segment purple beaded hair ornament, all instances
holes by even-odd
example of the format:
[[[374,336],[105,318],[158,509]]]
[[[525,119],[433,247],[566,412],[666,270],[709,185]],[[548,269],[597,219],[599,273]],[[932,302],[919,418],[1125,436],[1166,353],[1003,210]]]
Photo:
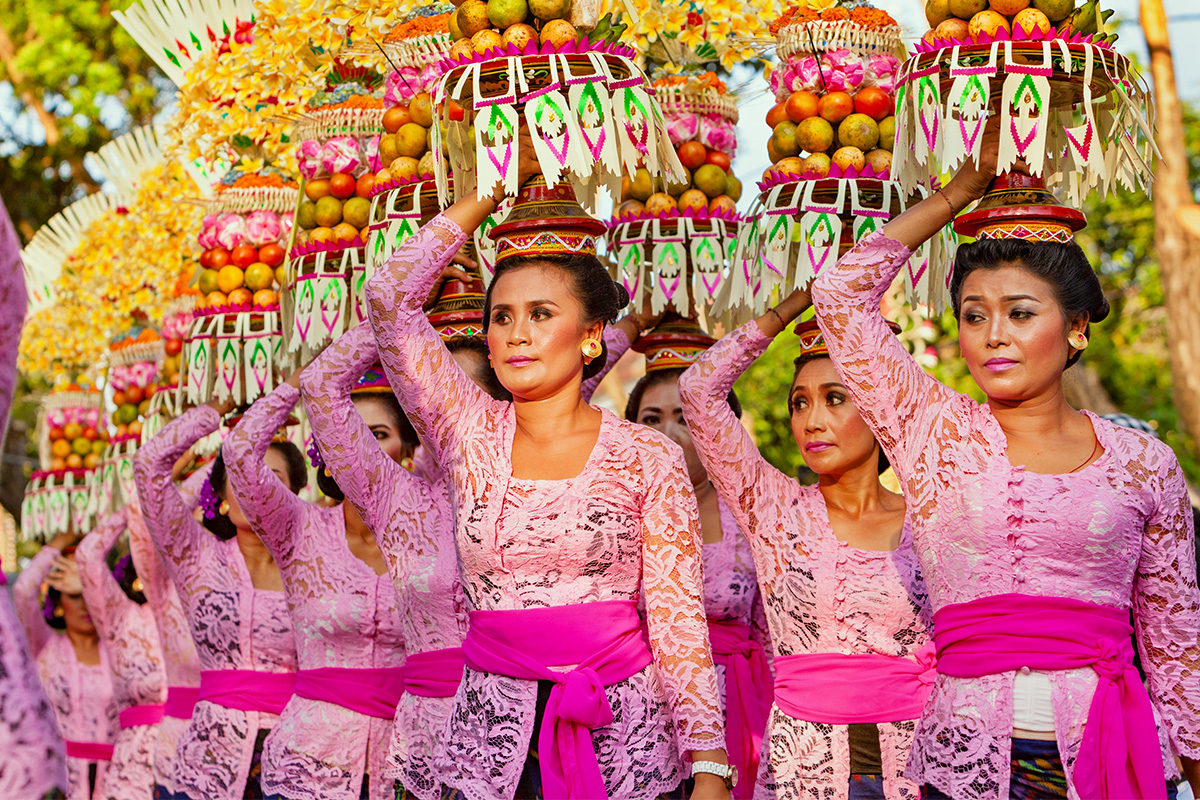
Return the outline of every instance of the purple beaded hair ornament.
[[[306,452],[310,458],[311,464],[314,468],[321,468],[325,466],[324,462],[315,438],[313,437]]]
[[[210,480],[205,480],[201,489],[198,502],[201,509],[203,510],[205,519],[215,519],[219,512],[220,499]]]
[[[62,613],[57,613],[59,608],[58,602],[59,598],[51,594],[48,590],[42,605],[42,615],[48,624],[53,624],[56,616],[61,617]]]

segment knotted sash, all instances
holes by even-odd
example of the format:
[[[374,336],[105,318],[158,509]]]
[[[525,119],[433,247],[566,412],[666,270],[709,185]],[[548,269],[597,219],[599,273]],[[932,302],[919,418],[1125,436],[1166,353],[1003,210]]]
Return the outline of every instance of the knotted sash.
[[[454,697],[462,678],[464,666],[464,658],[462,648],[446,648],[410,655],[406,661],[404,675],[404,691],[415,696],[434,698]]]
[[[637,673],[653,661],[634,602],[608,601],[556,607],[505,611],[472,611],[462,655],[470,669],[526,680],[546,680],[555,682],[543,715],[538,745],[546,800],[581,800],[608,796],[591,739],[591,729],[613,724],[613,714],[604,689]],[[568,673],[555,672],[550,667],[578,665]]]
[[[751,640],[749,626],[734,622],[717,620],[709,618],[708,627],[714,663],[725,666],[726,720],[726,743],[730,762],[736,766],[740,777],[734,793],[738,798],[752,798],[758,770],[762,742],[772,703],[773,681],[764,651],[760,644]]]

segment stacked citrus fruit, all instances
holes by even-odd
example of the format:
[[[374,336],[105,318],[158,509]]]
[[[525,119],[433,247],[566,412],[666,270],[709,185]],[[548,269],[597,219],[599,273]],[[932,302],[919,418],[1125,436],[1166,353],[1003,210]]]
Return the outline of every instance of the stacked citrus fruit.
[[[48,446],[48,458],[43,458],[43,469],[48,472],[59,473],[69,470],[91,470],[98,466],[109,437],[106,427],[101,424],[101,414],[98,404],[100,394],[93,389],[86,390],[75,384],[70,384],[60,389],[59,396],[69,396],[62,393],[87,393],[95,395],[96,403],[90,406],[71,405],[64,407],[53,407],[48,410],[45,417]]]
[[[449,57],[459,60],[467,60],[512,46],[523,52],[530,44],[556,49],[581,38],[577,26],[597,4],[594,0],[464,0],[448,19],[448,27],[453,41]]]
[[[932,45],[940,41],[977,41],[982,37],[997,37],[1001,31],[1013,38],[1042,38],[1056,30],[1062,34],[1096,34],[1112,11],[1101,12],[1097,9],[1095,0],[1085,3],[1076,9],[1074,0],[927,0],[925,6],[926,18],[931,27],[922,38]]]
[[[158,379],[163,350],[162,337],[152,328],[137,324],[118,335],[110,342],[109,367],[106,380],[112,391],[111,402],[116,407],[111,419],[115,427],[113,442],[140,441],[143,420],[150,406],[151,400],[159,390]]]

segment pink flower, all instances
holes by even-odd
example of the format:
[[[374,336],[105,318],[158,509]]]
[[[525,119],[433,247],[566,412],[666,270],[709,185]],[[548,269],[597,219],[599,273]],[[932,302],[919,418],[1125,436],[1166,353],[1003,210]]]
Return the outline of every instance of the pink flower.
[[[276,242],[280,237],[281,225],[279,216],[273,212],[259,209],[252,212],[246,218],[247,231],[246,236],[248,243],[257,247],[272,242]]]
[[[310,180],[316,177],[320,172],[321,144],[318,140],[309,139],[301,143],[297,150],[298,168],[305,178]]]
[[[670,141],[676,146],[695,138],[699,128],[699,118],[694,114],[688,113],[670,117],[667,121],[667,130]]]
[[[865,73],[865,65],[861,57],[844,49],[827,52],[822,58],[822,68],[824,72],[825,85],[828,91],[842,91],[853,93],[858,87],[862,85]]]
[[[380,136],[374,136],[367,141],[364,146],[364,152],[366,159],[368,171],[377,172],[383,167],[382,162],[379,156],[379,148]]]
[[[794,62],[794,76],[790,84],[790,90],[793,92],[802,90],[815,91],[822,88],[821,75],[817,60],[814,56],[808,55]]]
[[[729,155],[731,159],[736,156],[737,142],[736,130],[731,123],[715,115],[710,115],[700,120],[698,140],[710,149],[718,150]]]
[[[235,213],[228,213],[221,216],[216,228],[216,239],[220,247],[231,249],[242,243],[246,235],[246,219]]]
[[[321,157],[322,165],[328,173],[333,174],[341,172],[352,173],[358,169],[362,162],[357,141],[352,137],[336,137],[326,142],[322,150]]]

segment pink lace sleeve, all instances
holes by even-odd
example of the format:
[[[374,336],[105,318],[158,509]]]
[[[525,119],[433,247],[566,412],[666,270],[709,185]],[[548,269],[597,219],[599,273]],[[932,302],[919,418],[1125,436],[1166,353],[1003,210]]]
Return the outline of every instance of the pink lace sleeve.
[[[196,554],[201,548],[200,536],[212,537],[192,516],[194,505],[185,501],[172,477],[172,469],[176,460],[196,442],[217,429],[220,424],[220,415],[206,404],[189,410],[169,424],[140,447],[134,459],[134,473],[143,517],[148,524],[149,533],[166,561],[175,568],[196,563]]]
[[[20,244],[7,212],[0,205],[0,446],[7,432],[16,375],[16,365],[21,331],[27,307],[27,292],[20,254]]]
[[[212,469],[212,463],[208,463],[197,469],[180,484],[180,496],[184,504],[193,508],[198,502],[199,494],[203,485],[207,481]]]
[[[728,505],[742,531],[765,535],[774,531],[775,526],[763,524],[763,515],[774,515],[780,498],[788,495],[791,480],[763,458],[750,436],[726,401],[728,393],[739,376],[767,349],[771,340],[751,321],[722,338],[680,377],[679,386],[682,405],[692,439],[712,482]]]
[[[45,545],[35,555],[28,566],[20,573],[14,582],[12,591],[14,603],[18,616],[25,630],[32,654],[36,658],[42,649],[55,633],[43,616],[39,596],[40,586],[47,576],[54,560],[61,555],[61,551]]]
[[[388,262],[371,277],[367,284],[369,316],[381,360],[392,386],[424,444],[430,447],[437,462],[446,467],[462,436],[468,415],[499,413],[505,404],[491,398],[462,372],[425,316],[421,303],[467,237],[461,228],[441,214],[399,247]]]
[[[125,606],[133,603],[121,588],[106,563],[106,557],[127,524],[127,512],[123,509],[107,515],[78,545],[76,555],[84,597],[89,612],[94,618],[99,631],[111,630],[119,616],[125,611]]]
[[[774,670],[773,658],[774,652],[764,605],[762,591],[756,591],[751,610],[751,640],[759,644],[767,655],[768,664],[773,674]]]
[[[306,369],[301,378],[301,394],[314,435],[320,446],[322,457],[345,496],[356,508],[368,526],[378,536],[387,528],[395,493],[419,491],[424,484],[385,454],[375,440],[374,435],[358,413],[350,396],[356,382],[379,356],[369,325],[359,325],[335,341]]]
[[[140,503],[134,503],[127,507],[130,551],[147,600],[154,608],[167,601],[170,589],[170,579],[165,566],[153,543],[140,508]]]
[[[591,378],[583,382],[581,390],[584,401],[589,402],[602,381],[631,346],[628,338],[624,331],[615,325],[609,324],[604,327],[603,339],[607,349],[606,360],[602,370]]]
[[[1133,607],[1140,651],[1152,698],[1167,728],[1176,754],[1200,760],[1200,592],[1197,588],[1193,515],[1180,466],[1169,449],[1163,444],[1164,458],[1160,471],[1163,475],[1158,508],[1147,524],[1135,578]]]
[[[300,533],[306,502],[293,492],[266,464],[264,459],[275,434],[284,423],[299,399],[299,391],[286,383],[252,404],[224,442],[222,450],[229,476],[229,485],[249,523],[278,560],[293,549],[288,546],[292,536]]]
[[[724,747],[723,719],[720,708],[703,601],[703,585],[699,510],[688,478],[682,451],[667,449],[666,443],[654,443],[642,462],[648,492],[642,507],[643,571],[647,623],[652,654],[661,671],[676,724],[681,750],[706,750]]]
[[[910,249],[879,232],[864,238],[839,261],[834,269],[825,270],[813,284],[811,291],[816,317],[827,344],[831,358],[859,410],[903,480],[911,478],[913,465],[933,432],[935,419],[946,403],[961,396],[926,374],[887,326],[880,312],[880,301],[910,254]]]

